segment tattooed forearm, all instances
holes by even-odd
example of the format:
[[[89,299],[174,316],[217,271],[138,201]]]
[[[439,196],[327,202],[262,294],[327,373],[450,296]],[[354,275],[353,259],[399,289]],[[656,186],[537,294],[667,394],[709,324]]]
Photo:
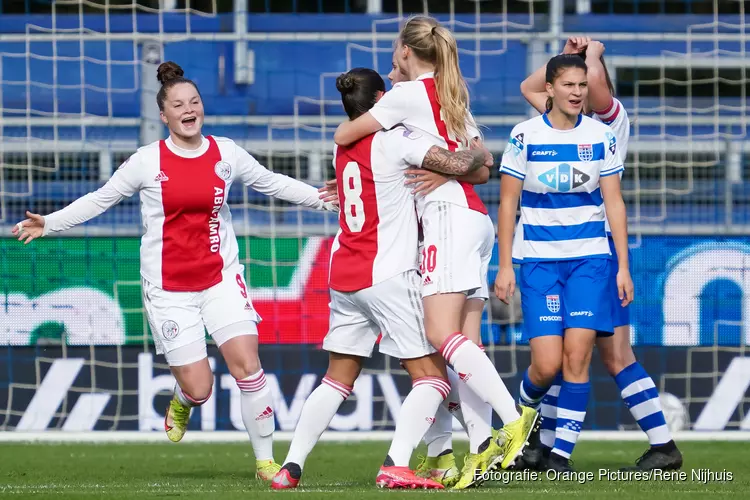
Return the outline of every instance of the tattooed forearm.
[[[433,171],[450,175],[461,176],[474,171],[481,167],[484,163],[485,155],[483,151],[478,149],[452,152],[434,145],[428,152],[423,160],[422,167]]]

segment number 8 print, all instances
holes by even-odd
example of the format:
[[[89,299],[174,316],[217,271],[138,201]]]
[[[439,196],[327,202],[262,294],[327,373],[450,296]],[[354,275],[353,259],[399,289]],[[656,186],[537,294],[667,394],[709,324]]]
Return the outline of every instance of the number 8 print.
[[[361,197],[362,193],[362,179],[359,165],[355,161],[350,161],[346,165],[342,172],[343,180],[343,195],[344,199],[343,208],[345,219],[350,232],[355,233],[361,232],[365,223],[364,203]]]

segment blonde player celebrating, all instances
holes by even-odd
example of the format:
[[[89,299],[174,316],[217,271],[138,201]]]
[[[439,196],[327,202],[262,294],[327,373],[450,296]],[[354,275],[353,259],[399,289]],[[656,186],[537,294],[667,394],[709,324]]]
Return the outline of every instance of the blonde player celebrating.
[[[586,65],[579,56],[562,55],[551,58],[546,67],[547,113],[515,126],[502,160],[501,203],[499,213],[500,268],[495,286],[498,297],[507,303],[515,288],[515,276],[511,259],[516,210],[520,195],[523,232],[520,275],[525,336],[530,340],[533,366],[546,370],[550,380],[562,367],[563,379],[558,398],[556,437],[547,467],[560,471],[570,470],[569,460],[583,424],[590,388],[588,370],[597,331],[612,332],[612,298],[609,293],[610,251],[605,228],[605,209],[618,255],[617,270],[618,301],[625,307],[633,300],[633,286],[628,265],[626,212],[620,189],[620,173],[623,169],[616,138],[609,127],[582,114],[588,91]]]
[[[306,458],[342,403],[350,394],[365,357],[370,357],[379,333],[384,334],[378,348],[385,354],[399,358],[413,380],[412,390],[404,400],[391,447],[375,481],[378,486],[392,488],[443,488],[441,484],[415,475],[408,466],[412,452],[432,423],[436,411],[450,391],[444,361],[427,340],[422,319],[417,248],[417,218],[410,189],[403,182],[403,172],[412,164],[450,174],[462,174],[493,162],[490,154],[483,150],[452,152],[437,146],[417,132],[398,127],[370,135],[347,147],[337,147],[333,155],[340,202],[339,230],[332,247],[330,278],[330,328],[322,347],[330,352],[329,368],[322,382],[305,403],[284,465],[271,484],[274,489],[294,488],[298,485]],[[384,93],[385,85],[378,73],[370,69],[356,68],[338,77],[337,83],[347,115],[353,119],[365,113]]]
[[[454,486],[460,477],[452,447],[453,416],[466,428],[458,391],[460,380],[455,372],[450,367],[447,371],[451,389],[451,393],[438,408],[434,424],[430,426],[424,437],[424,441],[427,447],[427,456],[420,457],[421,461],[416,471],[417,476],[431,478],[446,487]],[[485,166],[465,175],[457,176],[420,168],[411,168],[405,171],[407,176],[406,185],[415,185],[412,194],[425,196],[452,179],[472,184],[482,184],[488,181],[490,173],[490,166]],[[337,183],[335,178],[326,182],[326,187],[319,189],[323,193],[320,198],[326,201],[338,201]],[[388,78],[393,85],[408,80],[396,63],[396,52]],[[477,447],[490,436],[490,425],[486,424],[488,432],[484,434],[475,426],[471,436],[478,442]],[[479,399],[476,405],[485,407],[486,421],[490,422],[492,409]],[[423,255],[423,242],[420,237],[419,255]],[[424,263],[422,261],[420,267],[422,273]],[[497,448],[493,446],[490,451]]]
[[[486,209],[471,185],[452,179],[431,193],[418,199],[417,207],[424,233],[423,276],[423,298],[427,335],[433,346],[437,347],[460,378],[459,391],[465,423],[470,431],[470,449],[457,488],[472,486],[481,480],[483,472],[500,464],[504,469],[512,465],[521,454],[529,437],[537,429],[538,415],[534,409],[518,407],[491,362],[478,346],[482,312],[488,296],[487,272],[494,242],[494,229]],[[480,135],[468,110],[468,90],[459,70],[457,45],[452,33],[430,17],[413,17],[406,22],[397,40],[394,57],[395,64],[409,80],[396,85],[367,113],[355,120],[341,124],[333,138],[342,147],[382,128],[388,129],[400,123],[433,139],[435,143],[452,151],[468,146],[469,142]],[[486,403],[494,409],[505,425],[497,439],[491,439],[491,413],[486,412]]]
[[[636,359],[630,341],[630,306],[622,307],[617,299],[616,266],[612,266],[610,278],[610,292],[613,298],[614,335],[598,335],[596,343],[605,366],[620,390],[623,399],[637,423],[648,436],[650,447],[637,462],[635,469],[679,469],[682,464],[682,457],[673,440],[661,407],[658,391],[652,379]],[[585,60],[587,66],[588,96],[584,106],[584,113],[591,113],[594,119],[610,126],[615,136],[622,159],[626,159],[630,128],[628,114],[621,102],[614,97],[614,89],[604,61],[605,44],[586,37],[571,37],[564,46],[563,54],[576,54]],[[537,405],[544,394],[549,393],[542,401],[542,412],[544,416],[540,438],[546,452],[553,447],[556,409],[556,395],[559,390],[559,383],[555,383],[547,390],[543,380],[533,379],[533,372],[528,372],[521,393],[531,397],[521,404]],[[529,103],[541,113],[545,111],[546,94],[545,87],[545,68],[541,67],[521,84],[521,90]],[[611,233],[607,227],[608,238],[613,262],[617,262],[617,253]]]
[[[227,194],[235,181],[268,195],[310,208],[332,208],[319,200],[316,188],[291,178],[270,172],[230,139],[201,135],[205,109],[198,88],[174,62],[165,62],[159,66],[157,76],[162,85],[156,97],[162,120],[169,130],[169,138],[141,148],[126,161],[103,187],[78,199],[64,209],[45,216],[30,213],[13,231],[25,243],[47,234],[65,230],[99,215],[125,198],[140,192],[142,217],[146,230],[141,243],[141,268],[143,299],[157,351],[164,354],[177,383],[174,396],[166,411],[165,428],[169,440],[179,442],[186,432],[191,409],[206,402],[212,394],[213,376],[207,357],[204,329],[212,336],[240,390],[242,417],[254,449],[258,479],[270,480],[280,467],[274,462],[272,451],[274,423],[273,403],[258,356],[257,324],[260,320],[250,301],[227,203]]]

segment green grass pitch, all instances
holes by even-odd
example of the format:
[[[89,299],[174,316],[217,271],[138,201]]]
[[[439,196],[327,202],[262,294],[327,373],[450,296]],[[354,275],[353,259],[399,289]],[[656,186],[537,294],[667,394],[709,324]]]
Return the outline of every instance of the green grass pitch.
[[[375,475],[389,445],[382,442],[345,443],[320,443],[308,460],[300,490],[276,492],[254,479],[254,460],[249,443],[225,444],[0,444],[0,497],[72,499],[101,498],[109,500],[156,498],[242,499],[269,498],[273,495],[291,496],[298,495],[305,500],[330,499],[385,499],[445,495],[476,498],[538,499],[542,498],[607,499],[686,498],[700,499],[745,498],[750,490],[750,452],[745,442],[682,442],[687,481],[656,480],[624,481],[599,480],[599,469],[617,469],[630,463],[644,451],[645,444],[629,442],[584,442],[578,445],[574,456],[577,472],[593,472],[594,480],[570,481],[540,479],[532,481],[487,482],[480,489],[461,491],[379,491],[374,485]],[[732,480],[718,481],[693,476],[693,470],[731,471]],[[289,443],[277,443],[275,450],[277,460],[283,459]],[[466,443],[457,443],[457,454],[465,453]],[[414,455],[413,466],[423,449],[419,449]]]

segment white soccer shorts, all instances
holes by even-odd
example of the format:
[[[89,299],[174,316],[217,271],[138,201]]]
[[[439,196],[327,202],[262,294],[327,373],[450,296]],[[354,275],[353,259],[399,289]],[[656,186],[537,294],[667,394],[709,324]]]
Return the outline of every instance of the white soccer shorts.
[[[420,278],[417,270],[410,270],[368,288],[354,292],[341,292],[330,289],[330,314],[329,331],[323,342],[323,349],[332,352],[370,358],[378,337],[382,333],[378,349],[381,353],[400,359],[412,359],[422,357],[436,352],[427,339],[423,322],[423,313]]]
[[[495,239],[495,230],[490,217],[479,212],[453,204],[441,201],[427,203],[422,219],[424,238],[420,267],[423,282],[422,296],[426,297],[440,293],[465,293],[468,298],[479,298],[487,300],[489,296],[487,276]]]
[[[142,278],[142,288],[143,300],[156,348],[157,354],[164,354],[170,366],[180,366],[192,363],[206,357],[205,331],[209,332],[218,346],[234,337],[251,334],[257,335],[257,324],[261,319],[252,304],[244,278],[244,267],[238,266],[222,273],[223,281],[201,292],[177,292],[163,290]]]

